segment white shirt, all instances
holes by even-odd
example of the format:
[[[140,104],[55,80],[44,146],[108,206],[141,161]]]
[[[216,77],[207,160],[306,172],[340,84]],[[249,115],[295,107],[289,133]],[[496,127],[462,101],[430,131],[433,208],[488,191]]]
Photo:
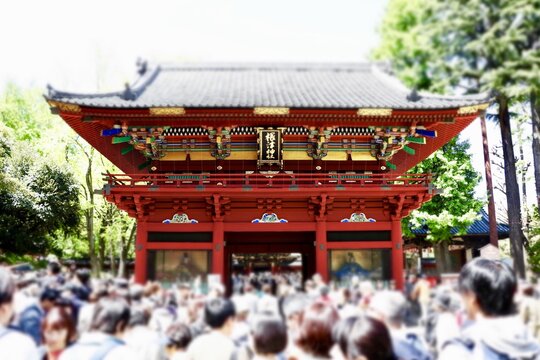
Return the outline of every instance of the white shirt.
[[[456,318],[452,313],[444,312],[439,314],[437,322],[434,330],[435,332],[437,347],[437,352],[439,353],[443,350],[443,345],[447,343],[451,339],[459,337],[460,333],[459,327]]]
[[[33,340],[28,336],[15,330],[7,329],[3,326],[0,326],[0,359],[5,360],[35,360],[39,359],[39,355],[37,349]]]
[[[154,331],[145,326],[136,326],[126,332],[123,338],[127,346],[131,348],[137,355],[137,359],[146,360],[162,360],[166,359],[164,342],[160,337],[157,332]]]
[[[258,301],[257,306],[257,311],[258,313],[265,312],[270,312],[279,315],[279,307],[277,298],[273,296],[268,294],[264,294]]]
[[[197,337],[189,346],[187,351],[189,360],[229,360],[235,350],[235,346],[231,339],[230,339],[218,330],[212,330],[211,332]]]
[[[79,340],[74,344],[66,349],[60,356],[59,360],[84,360],[91,359],[99,348],[101,344],[112,336],[103,333],[95,332],[83,334]],[[137,354],[132,349],[125,345],[118,345],[109,351],[103,360],[116,360],[137,359]]]

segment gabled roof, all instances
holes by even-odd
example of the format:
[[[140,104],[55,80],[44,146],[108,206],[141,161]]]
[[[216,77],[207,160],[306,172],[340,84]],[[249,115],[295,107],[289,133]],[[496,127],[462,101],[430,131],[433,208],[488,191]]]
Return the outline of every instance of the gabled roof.
[[[58,91],[50,87],[47,99],[84,106],[110,108],[182,107],[205,108],[235,108],[268,107],[347,109],[364,108],[419,109],[450,109],[487,103],[488,99],[486,95],[463,96],[443,96],[412,92],[376,64],[363,63],[353,64],[343,63],[321,64],[208,64],[185,64],[163,65],[143,71],[141,77],[123,91],[101,94],[77,94]]]
[[[480,218],[474,221],[469,227],[465,235],[473,236],[482,235],[489,235],[489,217],[487,213],[483,208],[479,211]],[[504,238],[509,236],[509,228],[508,224],[497,222],[497,231],[500,238]],[[411,229],[412,233],[420,236],[427,235],[429,230],[427,226],[416,229]],[[457,229],[451,229],[452,234],[457,234]]]

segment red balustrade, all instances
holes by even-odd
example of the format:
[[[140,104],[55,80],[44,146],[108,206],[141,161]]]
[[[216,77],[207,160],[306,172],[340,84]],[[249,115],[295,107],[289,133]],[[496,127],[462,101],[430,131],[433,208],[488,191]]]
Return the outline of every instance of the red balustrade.
[[[320,174],[304,174],[300,173],[290,174],[285,173],[273,174],[263,174],[259,173],[247,174],[213,174],[209,173],[193,174],[103,174],[103,180],[112,187],[131,187],[135,188],[148,187],[163,187],[194,188],[198,186],[235,188],[245,187],[260,188],[288,188],[295,186],[299,188],[316,187],[358,187],[405,186],[428,187],[432,178],[431,174]]]

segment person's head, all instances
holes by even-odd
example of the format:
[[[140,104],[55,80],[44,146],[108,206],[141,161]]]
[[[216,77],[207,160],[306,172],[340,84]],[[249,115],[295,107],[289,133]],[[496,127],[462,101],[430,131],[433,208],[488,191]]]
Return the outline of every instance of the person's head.
[[[61,267],[59,263],[55,261],[51,261],[53,262],[49,262],[47,266],[47,271],[49,275],[59,275],[61,272]]]
[[[170,351],[181,351],[186,349],[190,343],[192,339],[192,334],[188,326],[182,323],[177,322],[170,325],[165,334],[167,338],[167,349]]]
[[[296,333],[299,328],[300,324],[300,320],[302,312],[311,304],[311,300],[309,296],[305,293],[299,292],[300,293],[295,293],[284,298],[282,302],[280,303],[281,307],[281,312],[283,316],[286,321],[287,327],[291,333]]]
[[[53,308],[59,299],[61,295],[60,291],[56,289],[50,288],[45,288],[42,292],[40,296],[40,304],[44,311],[47,312],[52,308]]]
[[[435,295],[432,301],[434,309],[439,312],[448,312],[452,310],[452,296],[449,290],[441,289],[435,293]]]
[[[333,345],[332,331],[339,318],[337,311],[330,305],[320,302],[315,302],[306,308],[300,318],[300,327],[296,343],[305,352],[316,356],[325,357],[329,357],[329,352]]]
[[[245,284],[244,289],[244,293],[252,293],[254,290],[252,285],[249,282]]]
[[[272,293],[272,285],[268,283],[265,283],[262,287],[262,291],[263,293],[271,295]]]
[[[371,317],[363,316],[358,317],[350,317],[343,320],[338,324],[334,332],[334,337],[342,353],[347,360],[395,360],[396,358],[393,352],[392,344],[390,334],[384,323]]]
[[[395,291],[385,290],[375,294],[369,304],[369,309],[372,316],[382,321],[391,327],[399,328],[402,324],[405,316],[407,305],[406,300],[402,293]]]
[[[469,318],[475,319],[477,315],[492,317],[509,315],[514,312],[514,296],[517,286],[516,276],[508,265],[500,261],[489,260],[482,258],[476,258],[466,264],[462,269],[460,274],[458,283]]]
[[[140,302],[143,298],[144,292],[144,288],[142,285],[138,284],[133,284],[129,289],[129,298],[131,303],[135,303]]]
[[[90,327],[91,330],[105,333],[111,335],[120,335],[123,333],[129,322],[130,316],[130,309],[127,303],[124,299],[120,298],[104,297],[97,302],[94,312]]]
[[[205,322],[213,329],[219,329],[225,332],[225,333],[229,333],[232,329],[233,321],[234,323],[235,309],[234,304],[230,300],[222,298],[214,298],[205,303],[204,316]]]
[[[523,291],[523,295],[529,297],[533,297],[534,295],[534,287],[531,285],[527,285],[529,286],[524,287]]]
[[[77,280],[82,284],[86,286],[88,286],[90,281],[91,275],[91,274],[90,270],[86,269],[77,269],[75,275]]]
[[[272,314],[260,314],[253,320],[253,324],[251,328],[251,332],[255,352],[259,355],[272,355],[281,353],[286,348],[287,342],[287,330],[285,325],[280,318]]]
[[[319,288],[320,296],[324,298],[328,296],[330,292],[330,288],[328,286],[324,285]]]
[[[148,325],[150,319],[150,315],[148,311],[146,309],[141,306],[136,306],[131,308],[130,312],[130,316],[128,326],[129,328],[133,328],[137,326],[144,326]]]
[[[15,292],[16,286],[15,282],[11,274],[7,269],[0,267],[0,325],[7,326],[10,322],[13,315],[13,296]]]
[[[48,352],[54,352],[61,351],[67,347],[74,339],[75,333],[75,329],[73,320],[70,314],[62,307],[53,307],[46,315],[42,323],[42,328],[43,340]]]

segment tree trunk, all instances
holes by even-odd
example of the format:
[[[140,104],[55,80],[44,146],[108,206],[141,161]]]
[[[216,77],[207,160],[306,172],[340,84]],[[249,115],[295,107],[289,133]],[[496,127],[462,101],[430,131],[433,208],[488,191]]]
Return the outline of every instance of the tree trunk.
[[[535,185],[537,198],[537,204],[540,212],[540,116],[539,118],[540,110],[540,103],[537,103],[536,94],[533,90],[530,96],[531,111],[532,127],[532,145],[534,168]]]
[[[87,230],[87,239],[89,243],[89,253],[91,269],[93,276],[99,276],[99,269],[98,262],[96,256],[95,246],[94,231],[94,212],[92,207],[85,211],[86,224]]]
[[[100,229],[99,227],[98,241],[99,245],[98,252],[98,262],[99,270],[100,274],[102,272],[104,268],[105,254],[105,233],[107,226],[107,225],[103,220]]]
[[[125,276],[125,260],[124,253],[125,255],[124,249],[126,245],[126,237],[124,232],[122,231],[119,236],[118,249],[119,263],[118,261],[117,277],[121,277],[121,278]]]
[[[519,191],[519,185],[517,181],[517,177],[514,152],[508,103],[508,99],[503,96],[498,97],[499,107],[499,122],[500,126],[503,151],[507,203],[511,250],[515,271],[520,278],[525,278],[525,269],[523,247],[525,243],[525,239],[522,229],[520,196]]]
[[[489,147],[487,131],[486,127],[485,114],[483,114],[480,119],[481,119],[481,127],[483,143],[484,160],[485,170],[486,183],[486,187],[488,198],[488,206],[489,228],[489,239],[491,244],[498,247],[498,236],[496,214],[493,187]]]
[[[522,206],[523,218],[522,220],[524,224],[528,224],[529,222],[527,206],[527,192],[526,175],[526,171],[527,167],[525,165],[524,153],[522,139],[520,139],[519,149],[520,155],[520,161],[522,165],[521,174],[521,184],[522,202],[521,200]],[[520,136],[521,138],[521,133]]]
[[[127,238],[125,237],[125,233],[122,234],[121,239],[121,249],[119,249],[119,253],[118,276],[121,277],[126,277],[126,262],[129,249],[135,234],[136,226],[136,222],[133,223],[130,229],[130,232]]]
[[[112,277],[113,276],[116,268],[115,255],[115,250],[114,241],[109,241],[109,252],[110,264],[109,271]]]
[[[86,221],[87,225],[87,237],[89,244],[89,254],[91,267],[91,271],[94,276],[99,276],[99,269],[98,262],[96,256],[95,242],[94,231],[94,199],[93,188],[92,169],[93,165],[92,160],[93,149],[92,148],[90,154],[86,154],[88,162],[87,172],[85,178],[86,182],[88,199],[90,204],[89,208],[85,212]]]
[[[436,262],[436,266],[438,274],[440,275],[444,273],[447,273],[451,271],[450,266],[450,256],[448,248],[448,244],[445,240],[432,245],[434,246],[434,250]]]

